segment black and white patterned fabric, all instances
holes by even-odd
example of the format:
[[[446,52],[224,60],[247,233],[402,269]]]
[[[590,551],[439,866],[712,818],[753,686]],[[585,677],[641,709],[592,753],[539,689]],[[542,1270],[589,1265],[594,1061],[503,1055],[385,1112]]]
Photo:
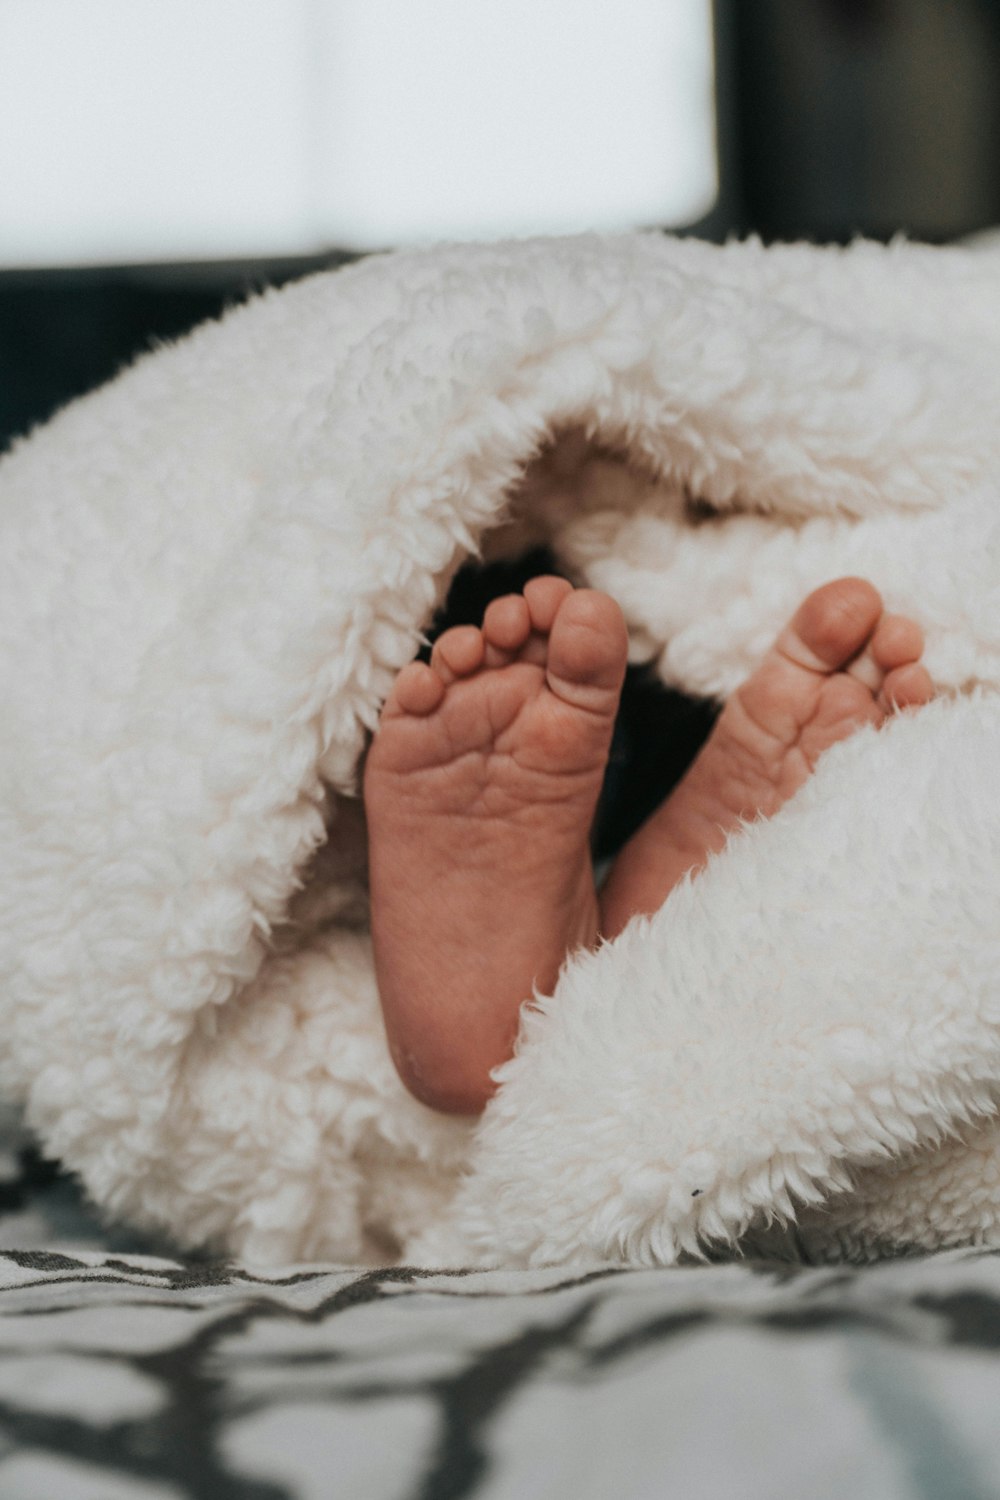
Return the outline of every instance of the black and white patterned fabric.
[[[1000,1255],[960,1251],[855,1270],[803,1267],[764,1261],[657,1271],[590,1270],[468,1274],[294,1266],[269,1275],[174,1258],[102,1229],[69,1182],[20,1139],[9,1137],[0,1202],[0,1497],[10,1500],[504,1500],[787,1500],[998,1500],[1000,1485]]]

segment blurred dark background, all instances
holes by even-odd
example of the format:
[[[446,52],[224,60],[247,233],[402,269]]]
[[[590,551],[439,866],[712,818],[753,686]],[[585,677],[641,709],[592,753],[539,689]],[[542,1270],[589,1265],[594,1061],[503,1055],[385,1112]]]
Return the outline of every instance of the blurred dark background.
[[[885,239],[899,232],[938,242],[965,235],[1000,222],[1000,0],[717,0],[715,11],[719,193],[714,207],[699,223],[663,226],[716,239],[754,231],[766,239],[795,238],[843,242],[861,233]],[[334,248],[326,256],[221,263],[0,270],[0,449],[74,395],[100,383],[152,342],[173,336],[256,288],[346,258]]]
[[[732,88],[735,189],[740,228],[757,230],[765,237],[843,241],[859,233],[885,239],[901,231],[915,238],[943,241],[981,229],[1000,221],[1000,8],[995,0],[755,0],[750,4],[729,6],[733,53]]]

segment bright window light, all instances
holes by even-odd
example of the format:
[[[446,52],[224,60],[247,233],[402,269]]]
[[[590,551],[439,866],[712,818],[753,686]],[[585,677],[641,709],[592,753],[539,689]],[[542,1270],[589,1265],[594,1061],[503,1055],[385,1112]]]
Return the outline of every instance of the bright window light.
[[[431,240],[688,223],[708,212],[717,190],[711,0],[428,0],[0,0],[0,265],[15,266],[243,258],[379,247]]]

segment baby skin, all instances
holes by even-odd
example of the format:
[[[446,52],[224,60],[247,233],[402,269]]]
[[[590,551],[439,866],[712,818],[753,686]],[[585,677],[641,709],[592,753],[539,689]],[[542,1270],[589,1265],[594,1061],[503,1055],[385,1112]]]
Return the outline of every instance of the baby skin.
[[[488,607],[481,627],[451,628],[436,641],[429,664],[415,662],[401,671],[384,709],[366,766],[364,794],[369,828],[372,927],[376,972],[390,1049],[403,1083],[425,1104],[450,1113],[477,1113],[493,1093],[491,1070],[511,1056],[522,1003],[535,990],[550,993],[567,954],[615,936],[635,914],[654,912],[685,874],[698,872],[743,820],[774,814],[808,778],[822,752],[863,725],[879,726],[894,711],[924,704],[933,695],[919,627],[908,618],[885,613],[875,587],[860,578],[840,578],[810,593],[758,669],[727,702],[706,745],[680,784],[621,851],[600,894],[595,889],[589,841],[626,667],[627,635],[620,608],[609,596],[541,576]]]

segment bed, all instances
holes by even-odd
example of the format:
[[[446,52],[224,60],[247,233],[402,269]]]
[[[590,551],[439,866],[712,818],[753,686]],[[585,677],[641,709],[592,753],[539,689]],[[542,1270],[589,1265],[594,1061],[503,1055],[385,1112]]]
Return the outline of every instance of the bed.
[[[4,1135],[0,1271],[0,1492],[6,1500],[341,1500],[527,1500],[531,1497],[772,1500],[799,1495],[831,1500],[993,1500],[1000,1492],[1000,1255],[969,1250],[899,1259],[864,1268],[818,1267],[774,1258],[649,1270],[588,1266],[536,1271],[452,1272],[303,1265],[255,1275],[229,1263],[187,1257],[100,1224],[71,1179],[43,1159],[10,1119]]]

